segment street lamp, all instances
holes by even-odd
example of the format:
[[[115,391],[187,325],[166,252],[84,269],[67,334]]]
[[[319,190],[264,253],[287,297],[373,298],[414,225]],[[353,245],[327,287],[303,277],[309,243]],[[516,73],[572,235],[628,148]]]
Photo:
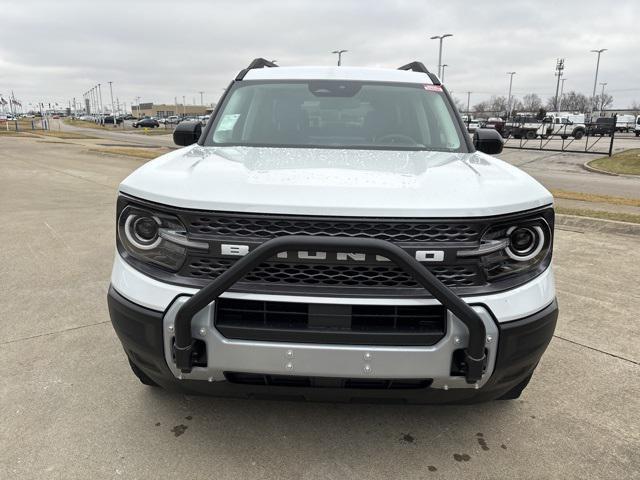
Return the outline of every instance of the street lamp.
[[[510,72],[506,72],[506,74],[510,76],[509,88],[508,95],[508,101],[507,118],[510,118],[511,114],[511,100],[512,88],[513,76],[517,73],[514,71]]]
[[[436,39],[440,40],[439,41],[439,46],[438,67],[438,76],[440,79],[442,72],[441,74],[442,56],[442,48],[443,40],[444,38],[453,36],[453,34],[443,34],[445,35],[437,36],[433,36],[429,38],[433,40]]]
[[[441,83],[445,84],[444,83],[445,73],[445,67],[449,66],[447,64],[443,64],[442,67],[442,74]]]
[[[596,50],[591,50],[592,53],[597,53],[597,61],[595,74],[593,90],[592,95],[592,99],[591,110],[593,111],[595,104],[595,95],[597,84],[598,73],[599,69],[599,65],[601,53],[608,50],[606,49],[598,49]]]
[[[330,52],[333,54],[337,54],[338,56],[337,66],[341,66],[341,60],[342,54],[348,52],[348,50],[343,49],[341,50],[337,50]]]
[[[604,91],[605,87],[607,84],[607,82],[602,83],[601,81],[600,85],[602,86],[600,102],[601,104],[600,115],[603,116],[604,114]]]

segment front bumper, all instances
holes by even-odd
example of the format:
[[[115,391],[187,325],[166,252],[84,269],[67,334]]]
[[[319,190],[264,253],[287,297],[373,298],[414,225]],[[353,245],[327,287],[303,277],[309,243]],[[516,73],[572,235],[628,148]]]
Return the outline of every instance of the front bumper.
[[[341,401],[376,400],[399,400],[411,403],[444,403],[482,401],[498,398],[528,377],[534,369],[552,337],[558,312],[555,300],[533,315],[503,323],[498,323],[484,306],[473,306],[487,329],[487,370],[477,385],[466,385],[463,377],[449,375],[452,349],[459,345],[465,346],[465,328],[455,317],[450,315],[446,337],[432,347],[373,347],[234,341],[224,338],[213,328],[210,309],[205,309],[193,318],[192,336],[207,339],[207,369],[195,366],[191,373],[183,375],[174,365],[171,354],[169,329],[177,311],[187,297],[180,297],[164,312],[149,310],[126,299],[111,287],[108,296],[111,320],[129,358],[152,379],[164,387],[194,393],[230,396],[270,397]],[[264,374],[306,376],[317,378],[346,377],[358,379],[374,378],[399,379],[417,378],[430,380],[424,388],[395,390],[348,388],[292,387],[239,384],[228,382],[224,372],[252,372]]]

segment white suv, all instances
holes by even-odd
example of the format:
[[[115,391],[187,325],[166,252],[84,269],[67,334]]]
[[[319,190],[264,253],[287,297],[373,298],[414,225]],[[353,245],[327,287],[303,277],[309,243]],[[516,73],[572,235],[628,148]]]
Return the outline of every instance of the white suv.
[[[280,67],[258,58],[236,76],[204,129],[199,122],[179,124],[173,140],[184,147],[145,164],[122,182],[117,203],[117,249],[108,298],[111,319],[135,374],[147,385],[220,395],[252,395],[352,401],[367,399],[418,402],[467,402],[520,396],[553,334],[558,313],[551,265],[554,219],[552,194],[521,170],[488,155],[503,150],[499,132],[479,128],[471,141],[446,89],[419,61],[396,69],[333,67]]]

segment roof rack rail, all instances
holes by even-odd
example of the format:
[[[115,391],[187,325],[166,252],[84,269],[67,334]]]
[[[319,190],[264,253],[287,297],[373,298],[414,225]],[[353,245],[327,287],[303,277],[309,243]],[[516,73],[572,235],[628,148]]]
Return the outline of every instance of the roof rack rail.
[[[278,65],[274,63],[263,58],[255,58],[249,65],[248,67],[240,71],[236,77],[236,81],[241,81],[244,77],[250,70],[255,69],[267,67],[278,67]]]
[[[414,61],[402,66],[397,69],[402,70],[418,72],[427,74],[435,86],[436,85],[441,85],[441,83],[437,76],[429,71],[422,62]]]

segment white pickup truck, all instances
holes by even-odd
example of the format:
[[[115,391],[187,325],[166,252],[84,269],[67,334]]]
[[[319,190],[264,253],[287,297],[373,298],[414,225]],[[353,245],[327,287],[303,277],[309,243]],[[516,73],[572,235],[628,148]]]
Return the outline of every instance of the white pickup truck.
[[[575,116],[578,118],[573,118],[567,115],[547,115],[542,119],[530,114],[521,114],[515,116],[505,124],[504,135],[519,139],[525,139],[548,138],[554,136],[558,136],[565,140],[571,137],[577,139],[581,139],[586,133],[586,127],[584,123],[584,116]]]

